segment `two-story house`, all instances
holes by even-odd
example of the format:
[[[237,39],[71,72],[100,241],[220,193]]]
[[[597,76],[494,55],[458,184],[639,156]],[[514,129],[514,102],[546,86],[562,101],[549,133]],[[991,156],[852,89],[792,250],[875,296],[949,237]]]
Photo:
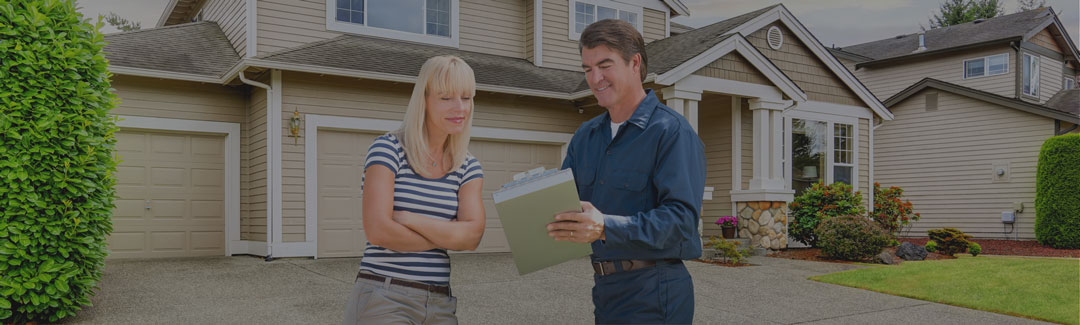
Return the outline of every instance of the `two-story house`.
[[[360,256],[363,248],[361,173],[365,153],[374,136],[399,128],[418,69],[429,56],[452,54],[462,57],[474,68],[478,85],[470,150],[481,161],[485,174],[486,231],[479,252],[504,252],[509,250],[489,194],[517,173],[538,166],[559,167],[568,141],[581,123],[605,111],[594,102],[580,67],[577,39],[585,26],[600,19],[622,19],[636,26],[647,40],[648,72],[646,83],[667,105],[687,116],[707,147],[708,174],[703,221],[707,235],[719,233],[712,223],[720,215],[742,215],[741,233],[759,247],[778,248],[787,246],[786,205],[796,192],[816,181],[844,181],[867,193],[871,187],[871,120],[890,120],[892,115],[783,5],[771,6],[698,29],[678,28],[672,37],[671,17],[690,14],[679,0],[172,0],[154,29],[108,35],[107,53],[119,104],[112,112],[120,117],[118,153],[123,161],[119,169],[114,230],[109,242],[113,257],[144,257],[247,254],[272,257],[304,256],[321,257]],[[652,184],[609,184],[633,191]]]
[[[1080,92],[1076,85],[1080,66],[1077,48],[1050,7],[1033,10],[845,47],[831,50],[895,115],[895,119],[874,125],[874,178],[884,186],[900,186],[923,218],[912,226],[909,236],[925,236],[927,228],[954,227],[978,237],[1034,239],[1035,172],[1041,144],[1051,136],[1076,131],[1080,118]],[[1016,220],[1012,223],[1003,223],[1002,212],[1011,212]]]

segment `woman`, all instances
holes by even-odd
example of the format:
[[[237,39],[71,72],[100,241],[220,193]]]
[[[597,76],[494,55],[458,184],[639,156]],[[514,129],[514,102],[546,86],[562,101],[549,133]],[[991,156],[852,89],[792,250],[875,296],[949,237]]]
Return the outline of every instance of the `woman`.
[[[377,138],[369,149],[364,171],[363,224],[368,241],[358,276],[346,307],[345,324],[381,324],[390,323],[456,324],[456,300],[449,291],[450,263],[446,250],[475,250],[484,234],[485,214],[481,199],[482,171],[478,161],[467,152],[475,91],[475,81],[472,69],[459,57],[439,56],[430,59],[422,66],[408,106],[402,128]]]

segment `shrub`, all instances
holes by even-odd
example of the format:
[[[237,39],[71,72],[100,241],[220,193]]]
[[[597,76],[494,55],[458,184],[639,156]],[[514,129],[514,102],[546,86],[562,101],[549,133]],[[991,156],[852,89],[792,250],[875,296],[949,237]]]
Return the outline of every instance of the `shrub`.
[[[823,220],[816,230],[818,241],[824,255],[835,258],[847,260],[864,260],[872,258],[879,253],[892,242],[892,236],[874,222],[863,216],[851,215],[845,215],[830,218]]]
[[[822,220],[841,215],[865,215],[865,209],[862,205],[862,197],[860,192],[852,190],[852,186],[841,183],[835,183],[831,185],[825,185],[819,182],[814,184],[795,199],[789,206],[793,220],[789,228],[789,235],[794,239],[814,247],[818,247],[817,242],[818,237],[814,231]]]
[[[874,185],[874,210],[870,215],[880,226],[895,236],[899,234],[902,229],[913,221],[919,220],[922,216],[918,213],[914,213],[911,202],[906,200],[902,200],[903,189],[894,186],[887,189],[882,190],[880,184],[875,182]]]
[[[969,246],[971,236],[964,233],[954,228],[944,228],[940,229],[933,229],[928,231],[929,238],[933,241],[937,243],[940,253],[952,256],[954,254],[967,251]]]
[[[737,249],[737,245],[735,241],[730,241],[720,238],[712,237],[706,245],[716,250],[720,259],[726,263],[739,264],[745,261],[745,259],[751,255],[751,252],[749,248],[740,251]]]
[[[111,93],[106,61],[102,53],[104,40],[97,28],[82,20],[73,0],[15,0],[0,2],[0,155],[0,323],[55,322],[90,304],[89,297],[101,276],[106,254],[106,236],[112,231],[111,216],[113,207],[115,162],[112,156],[115,127],[107,114],[114,105],[114,97]]]
[[[929,241],[925,244],[924,248],[929,252],[936,252],[938,248],[938,244],[934,241]]]
[[[968,248],[968,252],[974,257],[974,256],[978,256],[981,252],[981,247],[978,243],[972,242],[971,241]]]
[[[1036,175],[1036,191],[1035,206],[1036,214],[1034,230],[1038,243],[1056,248],[1080,249],[1080,134],[1069,134],[1050,138],[1042,146],[1038,160]]]

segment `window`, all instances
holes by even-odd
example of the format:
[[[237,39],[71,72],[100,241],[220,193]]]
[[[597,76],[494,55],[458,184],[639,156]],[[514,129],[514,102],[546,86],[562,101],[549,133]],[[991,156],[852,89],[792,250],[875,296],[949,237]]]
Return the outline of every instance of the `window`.
[[[986,76],[990,76],[1004,74],[1008,72],[1008,53],[966,60],[964,62],[964,79]]]
[[[327,0],[327,24],[327,29],[344,32],[448,46],[457,46],[457,37],[456,33],[458,0]]]
[[[858,174],[857,163],[857,129],[853,120],[845,120],[845,123],[829,121],[818,121],[796,117],[787,114],[784,130],[786,138],[785,149],[790,145],[791,151],[785,151],[784,167],[785,171],[785,178],[790,179],[791,189],[795,190],[795,195],[800,195],[815,183],[822,182],[828,184],[835,182],[840,182],[856,186]],[[822,115],[796,114],[795,116],[803,116],[820,119]]]
[[[1073,89],[1076,88],[1076,79],[1073,77],[1068,77],[1068,76],[1064,78],[1064,84],[1063,86],[1065,90]]]
[[[641,20],[643,9],[639,7],[632,6],[608,0],[568,0],[571,14],[569,39],[578,40],[582,31],[589,25],[597,21],[607,19],[617,19],[625,21],[631,24],[642,33]]]
[[[847,184],[853,184],[852,179],[854,164],[853,134],[852,136],[853,125],[834,123],[833,148],[833,153],[834,157],[833,166],[834,175],[833,173],[834,182],[841,182]]]
[[[792,151],[792,187],[796,192],[796,196],[801,194],[804,190],[816,183],[824,180],[824,173],[826,165],[827,135],[827,126],[825,122],[821,122],[798,119],[793,119],[791,135]]]
[[[1039,96],[1039,57],[1028,54],[1024,54],[1023,61],[1024,66],[1022,79],[1023,85],[1023,94],[1036,97]]]

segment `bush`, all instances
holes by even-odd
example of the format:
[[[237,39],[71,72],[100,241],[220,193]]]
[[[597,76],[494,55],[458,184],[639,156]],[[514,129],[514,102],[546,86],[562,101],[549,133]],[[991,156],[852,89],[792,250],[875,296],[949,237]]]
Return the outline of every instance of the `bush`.
[[[854,261],[870,259],[879,253],[892,242],[893,237],[876,223],[863,216],[851,215],[846,215],[824,219],[816,230],[818,241],[824,255],[835,258]]]
[[[938,244],[934,241],[929,241],[925,244],[924,248],[929,252],[936,252],[938,248]]]
[[[97,29],[76,12],[73,1],[15,0],[0,3],[0,154],[0,310],[0,323],[55,322],[90,304],[89,297],[101,276],[106,254],[106,236],[112,231],[111,216],[113,207],[115,162],[112,156],[115,127],[107,114],[115,102],[110,90],[107,63],[102,53],[104,39]]]
[[[745,261],[745,259],[751,255],[751,252],[749,248],[740,251],[737,249],[737,245],[735,241],[730,241],[720,238],[712,237],[706,245],[716,250],[721,261],[726,263],[739,264]]]
[[[972,242],[971,241],[968,248],[968,252],[974,257],[974,256],[978,256],[981,252],[981,247],[978,243]]]
[[[908,225],[913,221],[918,221],[922,216],[918,213],[914,213],[912,205],[910,201],[902,200],[903,189],[894,186],[887,189],[882,190],[880,184],[875,182],[874,185],[874,210],[870,215],[880,226],[896,237],[904,227]]]
[[[940,253],[952,256],[954,254],[967,251],[970,243],[971,236],[964,233],[954,228],[944,228],[940,229],[933,229],[928,231],[929,238],[933,241],[937,243]]]
[[[1080,249],[1080,134],[1070,134],[1050,138],[1043,144],[1038,160],[1036,175],[1035,222],[1035,235],[1039,243],[1056,248]]]
[[[853,191],[851,186],[843,183],[835,183],[831,185],[825,185],[821,183],[816,183],[793,200],[789,207],[793,218],[789,230],[789,235],[794,239],[814,247],[818,247],[817,243],[818,237],[814,232],[820,222],[826,219],[842,215],[865,215],[865,208],[862,204],[861,192]]]

